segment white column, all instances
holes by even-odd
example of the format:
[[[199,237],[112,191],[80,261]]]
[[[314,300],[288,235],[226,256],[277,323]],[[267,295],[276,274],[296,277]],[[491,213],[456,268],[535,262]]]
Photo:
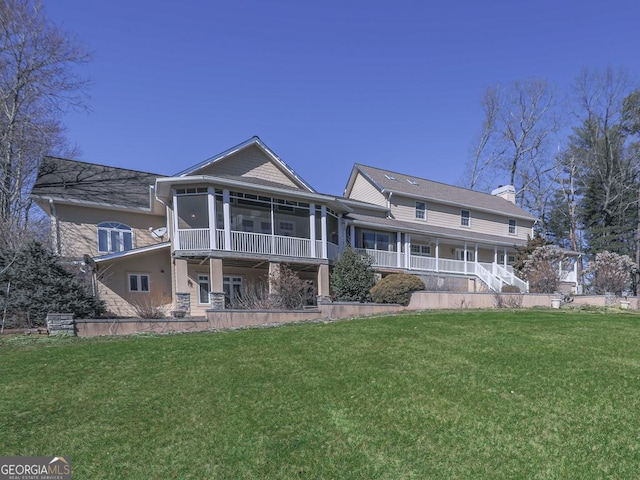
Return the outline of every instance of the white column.
[[[405,268],[410,269],[411,269],[411,257],[410,259],[411,251],[411,237],[409,233],[405,233]]]
[[[231,224],[230,201],[230,191],[226,189],[223,192],[223,205],[224,227],[224,239],[225,243],[224,248],[226,250],[232,250],[231,245]]]
[[[210,247],[212,250],[217,249],[216,219],[216,214],[215,189],[212,187],[208,187],[208,205],[209,223]]]
[[[350,244],[352,248],[355,248],[356,244],[355,231],[355,227],[352,223],[349,228],[350,228]]]
[[[321,255],[323,259],[328,259],[328,248],[327,241],[328,243],[327,226],[327,210],[325,205],[321,205],[321,234],[322,250]]]
[[[498,251],[497,246],[494,246],[494,263],[497,264],[498,262]]]
[[[180,238],[178,230],[179,228],[178,200],[178,197],[174,190],[173,199],[173,212],[174,234],[174,250],[180,250]]]
[[[464,273],[467,274],[467,243],[465,240],[464,245],[463,259],[464,261]]]
[[[401,268],[403,266],[402,263],[402,236],[401,232],[397,232],[396,235],[396,258],[397,256],[396,264],[397,262],[397,267]]]
[[[316,231],[315,204],[311,203],[309,206],[310,235],[310,254],[312,258],[316,258]]]
[[[506,269],[507,265],[507,249],[505,246],[504,251],[503,267]]]
[[[478,245],[476,242],[474,252],[475,260],[474,258],[475,263],[478,263]]]
[[[338,243],[339,251],[341,254],[344,250],[345,246],[345,228],[343,216],[344,215],[340,214],[338,216]]]
[[[436,238],[435,249],[435,253],[436,267],[435,271],[438,272],[439,272],[439,238]]]

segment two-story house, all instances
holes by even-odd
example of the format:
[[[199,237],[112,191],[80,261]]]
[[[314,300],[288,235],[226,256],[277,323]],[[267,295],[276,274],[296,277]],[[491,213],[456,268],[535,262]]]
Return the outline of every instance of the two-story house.
[[[330,270],[341,251],[350,246],[372,256],[374,267],[381,273],[404,271],[438,279],[451,278],[459,289],[499,291],[504,284],[517,285],[523,292],[528,286],[514,275],[509,265],[517,247],[526,243],[535,219],[513,203],[513,191],[506,187],[489,195],[363,165],[355,164],[343,197],[319,193],[256,136],[228,150],[170,177],[51,157],[44,158],[31,196],[51,218],[53,249],[62,256],[94,270],[97,289],[113,314],[132,315],[135,305],[151,301],[171,304],[171,308],[202,316],[208,308],[226,308],[244,285],[266,279],[284,263],[297,272],[321,298],[330,296]]]

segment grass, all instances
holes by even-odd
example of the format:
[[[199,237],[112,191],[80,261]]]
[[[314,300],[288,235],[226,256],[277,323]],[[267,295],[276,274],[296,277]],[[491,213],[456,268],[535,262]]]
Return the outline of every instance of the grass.
[[[528,311],[444,312],[232,332],[82,339],[29,339],[21,336],[0,340],[0,455],[71,455],[75,479],[344,478],[422,479],[427,478],[472,479],[637,478],[640,458],[640,316],[633,313]]]

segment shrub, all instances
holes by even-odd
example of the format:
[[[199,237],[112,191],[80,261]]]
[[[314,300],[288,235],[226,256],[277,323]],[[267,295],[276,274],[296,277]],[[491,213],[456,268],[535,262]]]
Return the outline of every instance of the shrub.
[[[529,281],[530,291],[537,293],[553,293],[558,290],[560,279],[560,264],[566,257],[564,253],[559,247],[551,245],[546,245],[535,248],[523,263],[522,273],[525,279]]]
[[[299,278],[299,276],[286,265],[281,264],[278,272],[270,275],[268,279],[264,279],[252,282],[246,282],[238,295],[234,296],[233,303],[234,308],[245,309],[300,309],[314,300],[315,292],[308,282]]]
[[[165,318],[171,306],[170,300],[166,295],[150,294],[139,294],[130,302],[137,316],[144,319],[156,319]]]
[[[586,273],[592,276],[591,286],[596,294],[604,294],[608,292],[620,295],[622,292],[630,287],[631,280],[631,276],[638,270],[638,266],[626,255],[620,255],[609,251],[605,251],[597,254],[594,260],[588,263]]]
[[[370,290],[375,285],[374,276],[374,272],[371,267],[372,263],[372,259],[367,255],[355,251],[349,248],[343,252],[335,264],[331,276],[331,282],[336,300],[365,302],[370,300]]]
[[[514,285],[510,285],[506,284],[502,286],[501,292],[504,293],[521,293],[520,289],[516,286]]]
[[[47,313],[54,312],[72,313],[77,317],[82,318],[101,314],[104,310],[104,303],[98,300],[85,285],[81,284],[74,276],[60,264],[59,258],[48,251],[39,242],[30,242],[14,250],[7,249],[0,251],[0,294],[3,306],[6,310],[8,324],[18,327],[44,325]]]
[[[382,303],[396,303],[404,305],[408,305],[411,293],[415,291],[424,290],[425,286],[422,280],[416,276],[402,273],[400,274],[392,274],[385,277],[378,282],[370,291],[372,298],[375,302]]]

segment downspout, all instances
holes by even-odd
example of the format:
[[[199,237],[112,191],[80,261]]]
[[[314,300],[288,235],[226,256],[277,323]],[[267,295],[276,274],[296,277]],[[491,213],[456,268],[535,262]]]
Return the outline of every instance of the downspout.
[[[55,205],[53,199],[49,197],[49,201],[48,199],[51,215],[51,239],[53,251],[54,255],[60,255],[60,247],[59,228],[59,224],[56,211]]]
[[[388,213],[387,218],[392,218],[391,211],[391,198],[393,194],[393,192],[391,191],[389,191],[387,199],[387,205]]]

